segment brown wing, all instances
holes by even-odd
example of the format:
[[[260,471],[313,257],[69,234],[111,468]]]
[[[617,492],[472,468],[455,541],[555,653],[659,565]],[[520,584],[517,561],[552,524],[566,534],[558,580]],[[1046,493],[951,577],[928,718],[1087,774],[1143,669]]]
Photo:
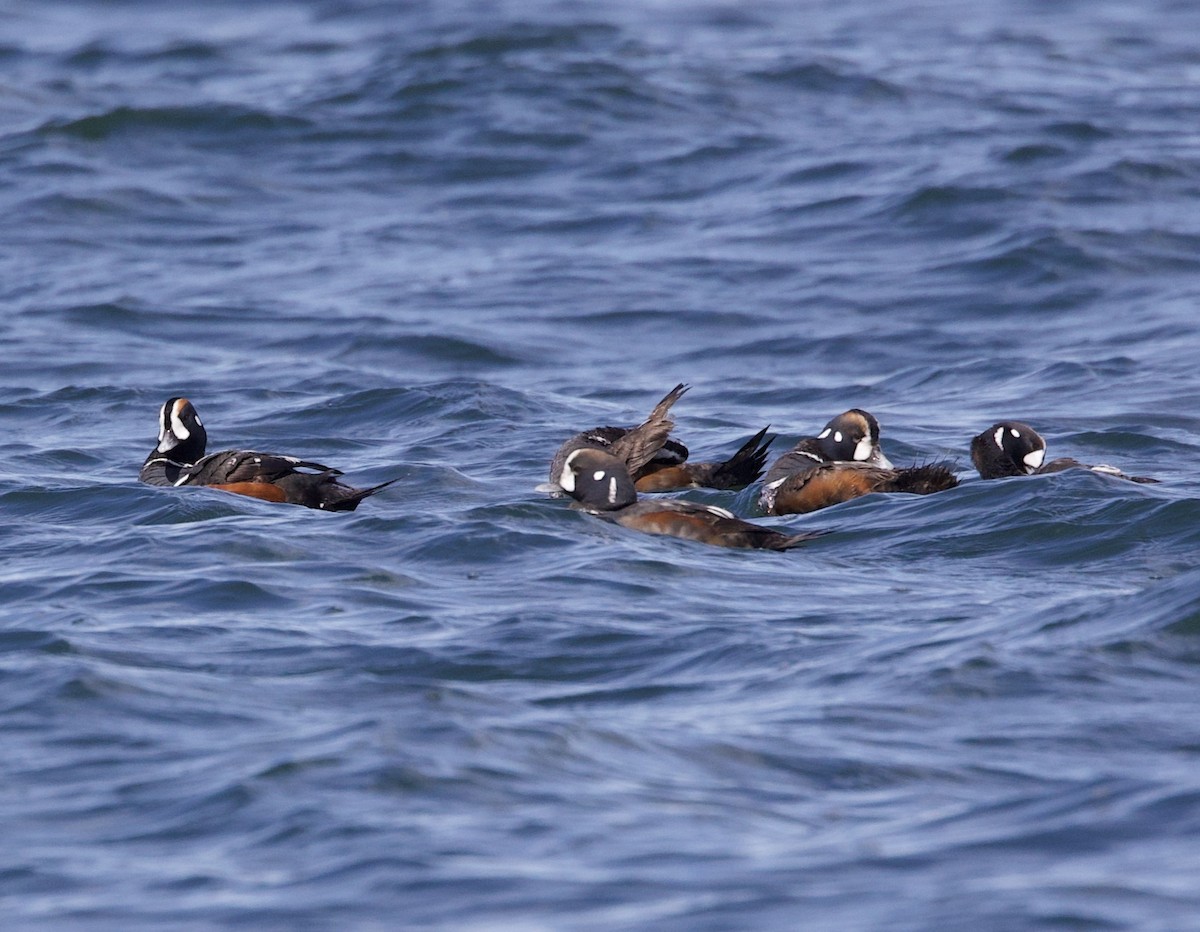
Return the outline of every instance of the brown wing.
[[[566,460],[576,450],[586,448],[602,450],[622,460],[631,475],[635,475],[657,457],[663,460],[661,465],[668,466],[687,460],[688,449],[675,441],[668,442],[668,436],[674,425],[667,414],[671,406],[688,390],[681,382],[660,401],[645,422],[633,428],[605,426],[593,428],[575,435],[563,443],[553,455],[550,467],[550,483],[558,483]]]
[[[643,423],[627,431],[613,442],[608,452],[625,462],[631,474],[637,472],[656,455],[666,442],[674,424],[669,415],[669,410],[689,388],[681,382],[663,397]]]
[[[875,467],[845,462],[837,462],[820,466],[784,479],[775,489],[770,514],[804,514],[859,497],[877,491],[893,477],[893,471]]]
[[[288,499],[286,492],[278,485],[265,481],[243,481],[245,482],[222,483],[209,484],[206,487],[277,503],[286,503]]]
[[[699,482],[694,464],[685,464],[666,466],[656,469],[648,469],[635,481],[635,487],[638,492],[665,492],[698,487],[703,484]]]
[[[695,503],[676,500],[639,502],[622,510],[613,517],[623,526],[649,533],[676,537],[729,548],[789,550],[824,532],[811,532],[789,535],[732,516],[726,512]]]

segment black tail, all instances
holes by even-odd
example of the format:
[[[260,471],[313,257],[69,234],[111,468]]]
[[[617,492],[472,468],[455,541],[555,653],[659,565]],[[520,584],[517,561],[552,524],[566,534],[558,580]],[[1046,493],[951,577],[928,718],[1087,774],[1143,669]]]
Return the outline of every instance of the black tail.
[[[357,489],[332,482],[328,487],[329,494],[319,507],[329,511],[347,512],[356,510],[361,501],[398,481],[400,477],[393,479],[365,489]]]
[[[711,476],[705,485],[712,488],[726,490],[739,490],[757,481],[763,473],[769,449],[774,437],[764,439],[769,426],[763,428],[738,449],[732,457],[722,463],[714,464]]]
[[[894,475],[884,488],[877,491],[903,492],[915,494],[930,494],[956,487],[958,482],[948,463],[938,462],[896,470]]]

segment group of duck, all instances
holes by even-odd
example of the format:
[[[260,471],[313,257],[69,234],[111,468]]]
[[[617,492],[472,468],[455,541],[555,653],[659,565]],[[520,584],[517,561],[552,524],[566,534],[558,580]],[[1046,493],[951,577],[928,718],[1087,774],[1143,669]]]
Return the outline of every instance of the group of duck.
[[[959,484],[950,463],[942,461],[897,468],[883,455],[877,418],[857,407],[833,417],[817,435],[802,438],[764,472],[771,442],[764,427],[724,461],[690,463],[688,449],[673,436],[672,408],[689,388],[681,383],[666,394],[641,424],[631,427],[600,426],[576,434],[561,445],[550,461],[550,481],[538,489],[574,499],[573,506],[631,529],[735,548],[787,551],[823,533],[815,530],[789,534],[748,521],[714,505],[676,498],[639,498],[639,493],[657,493],[699,488],[739,491],[762,479],[757,505],[764,515],[804,514],[872,493],[933,494]],[[394,483],[397,478],[363,489],[341,483],[339,470],[293,456],[233,449],[207,455],[207,434],[194,406],[184,397],[169,398],[160,410],[158,441],[141,468],[140,481],[157,486],[212,488],[265,500],[331,511],[353,511],[361,501]],[[982,479],[1048,474],[1076,467],[1137,483],[1155,483],[1155,478],[1127,475],[1108,465],[1089,466],[1069,457],[1045,461],[1046,441],[1031,426],[1017,421],[999,421],[971,440],[971,459]]]
[[[680,383],[660,401],[643,423],[632,428],[600,427],[574,435],[560,447],[552,460],[550,482],[541,489],[571,496],[578,507],[634,529],[729,547],[789,550],[824,532],[812,531],[789,535],[739,518],[717,506],[675,499],[638,499],[638,492],[661,492],[695,488],[739,490],[763,478],[757,505],[764,515],[804,514],[873,493],[931,494],[955,487],[959,483],[950,464],[944,461],[896,468],[880,448],[880,425],[872,414],[856,407],[835,416],[817,435],[801,438],[792,449],[777,458],[762,477],[770,443],[764,427],[724,462],[690,464],[686,447],[670,436],[674,426],[668,412],[688,388]],[[1030,426],[1017,421],[1001,421],[971,440],[971,459],[982,479],[1053,473],[1072,468],[1084,468],[1134,482],[1155,482],[1149,477],[1129,476],[1109,465],[1088,466],[1068,457],[1046,462],[1046,440]]]

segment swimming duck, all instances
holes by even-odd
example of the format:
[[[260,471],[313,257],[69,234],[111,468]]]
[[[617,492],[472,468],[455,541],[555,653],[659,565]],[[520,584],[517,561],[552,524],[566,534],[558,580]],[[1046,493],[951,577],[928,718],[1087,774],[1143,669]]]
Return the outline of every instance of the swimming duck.
[[[1083,468],[1102,474],[1139,483],[1157,483],[1158,479],[1142,476],[1130,476],[1115,467],[1107,465],[1088,465],[1068,457],[1058,458],[1045,463],[1046,442],[1040,434],[1026,423],[1014,421],[1002,421],[996,423],[971,440],[971,458],[982,480],[1017,476],[1050,474],[1073,468]]]
[[[557,480],[558,486],[575,500],[575,507],[615,522],[622,526],[647,533],[671,536],[729,548],[744,548],[782,551],[792,549],[823,533],[810,531],[790,535],[740,519],[724,509],[704,504],[675,499],[639,500],[634,483],[623,461],[602,450],[584,447],[567,454]]]
[[[748,439],[728,460],[694,463],[688,462],[689,449],[670,435],[676,425],[667,412],[689,388],[681,382],[661,399],[643,423],[632,428],[603,426],[580,432],[563,443],[553,456],[550,468],[551,490],[568,455],[578,449],[589,448],[604,450],[624,461],[638,492],[659,492],[701,487],[725,490],[740,490],[756,481],[762,473],[771,440],[765,438],[767,427]]]
[[[395,479],[364,489],[353,488],[336,481],[341,471],[316,463],[285,455],[244,450],[228,450],[206,455],[207,434],[196,410],[188,399],[174,396],[160,409],[158,441],[141,468],[139,480],[150,485],[181,487],[203,486],[273,502],[296,504],[328,511],[353,511],[363,499],[391,485]]]
[[[867,411],[855,407],[833,418],[817,436],[803,438],[787,453],[777,459],[768,472],[760,494],[759,505],[767,515],[803,514],[876,492],[891,493],[929,494],[955,487],[958,479],[944,462],[896,469],[883,452],[880,445],[880,427],[876,418]]]

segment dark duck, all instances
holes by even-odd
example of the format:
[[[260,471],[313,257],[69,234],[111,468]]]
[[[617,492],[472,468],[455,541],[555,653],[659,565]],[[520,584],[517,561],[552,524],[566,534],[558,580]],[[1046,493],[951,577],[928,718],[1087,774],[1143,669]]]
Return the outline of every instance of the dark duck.
[[[885,456],[880,445],[880,428],[876,417],[856,407],[833,418],[816,437],[803,438],[788,452],[775,461],[766,475],[759,500],[761,510],[770,515],[803,514],[876,492],[891,493],[929,494],[955,487],[958,481],[949,467],[942,462],[897,469]]]
[[[613,521],[621,526],[651,534],[671,536],[729,548],[742,548],[781,551],[790,550],[824,532],[814,531],[790,535],[739,519],[726,510],[694,502],[672,499],[639,500],[634,482],[622,460],[602,450],[584,447],[568,453],[557,479],[558,486],[576,501],[574,507]]]
[[[771,440],[765,438],[767,427],[754,435],[725,461],[688,463],[689,449],[670,435],[675,425],[669,413],[671,408],[689,388],[681,382],[660,400],[646,420],[635,427],[602,426],[578,433],[563,443],[552,459],[550,477],[552,490],[568,455],[576,450],[585,448],[598,449],[617,457],[625,464],[639,492],[659,492],[701,487],[724,490],[739,490],[755,482],[762,473]]]
[[[971,440],[971,459],[982,479],[995,479],[1015,476],[1042,475],[1060,472],[1072,468],[1080,468],[1138,483],[1157,483],[1155,478],[1140,476],[1131,476],[1110,465],[1088,465],[1069,457],[1059,458],[1045,462],[1047,445],[1043,437],[1027,423],[1013,421],[996,422]]]
[[[392,480],[363,490],[339,483],[340,471],[320,464],[278,454],[240,450],[229,450],[205,455],[208,435],[193,405],[185,397],[168,399],[160,411],[158,442],[141,467],[139,481],[156,486],[190,487],[202,486],[273,502],[295,504],[328,511],[353,511],[362,500],[396,481]]]

